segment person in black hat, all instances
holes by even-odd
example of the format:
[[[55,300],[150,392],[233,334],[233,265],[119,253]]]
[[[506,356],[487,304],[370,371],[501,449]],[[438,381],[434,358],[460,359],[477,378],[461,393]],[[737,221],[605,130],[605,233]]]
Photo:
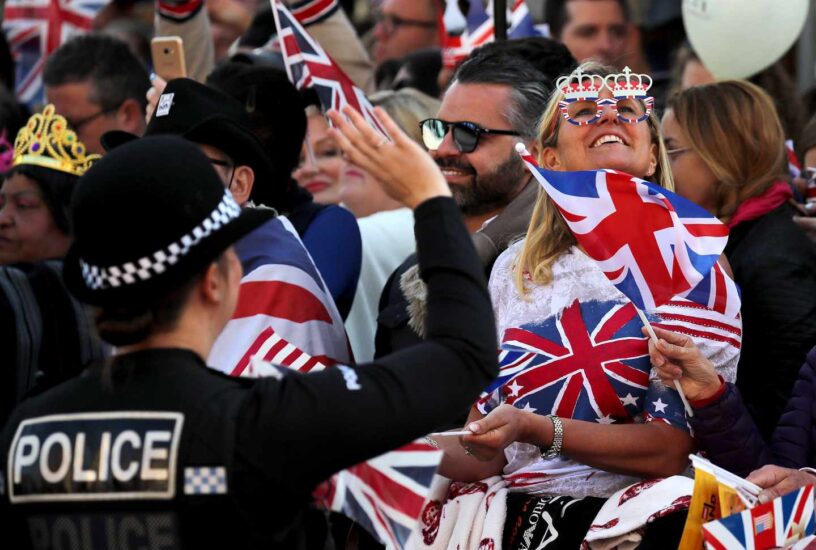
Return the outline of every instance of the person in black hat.
[[[255,186],[274,186],[276,195],[275,202],[261,202],[274,208],[291,222],[321,273],[342,318],[346,318],[353,302],[362,262],[362,245],[360,231],[353,215],[343,207],[315,203],[311,194],[293,179],[292,173],[300,163],[301,150],[307,130],[307,122],[304,110],[305,104],[317,98],[305,99],[289,80],[285,72],[276,68],[231,61],[221,64],[207,77],[207,84],[238,101],[246,113],[246,126],[259,140],[272,163],[273,171],[270,178],[256,175]],[[149,94],[151,98],[147,111],[151,117],[168,84],[156,77]],[[209,108],[202,113],[212,113]]]
[[[428,341],[367,366],[335,366],[307,376],[266,365],[274,374],[261,380],[232,379],[205,368],[204,357],[234,309],[241,272],[232,244],[271,217],[269,210],[239,208],[203,153],[191,143],[173,136],[148,137],[114,149],[83,176],[72,201],[76,237],[65,261],[65,282],[80,299],[99,308],[96,320],[101,336],[118,347],[118,356],[18,407],[0,437],[0,456],[7,457],[0,518],[0,530],[11,548],[58,546],[67,540],[82,548],[121,547],[126,543],[155,547],[303,548],[306,534],[301,522],[315,486],[334,472],[401,445],[426,433],[467,406],[497,373],[494,325],[484,275],[457,207],[438,168],[382,113],[378,113],[394,141],[366,145],[383,152],[381,175],[388,174],[387,192],[414,210],[420,265],[428,286]]]
[[[251,202],[277,209],[284,201],[284,188],[274,180],[275,171],[272,162],[259,141],[248,128],[249,121],[242,105],[230,97],[212,88],[187,78],[179,78],[169,82],[160,97],[155,111],[145,131],[145,136],[168,134],[179,135],[198,144],[208,156],[225,185],[231,192],[237,203],[242,206]],[[123,131],[111,131],[102,135],[102,143],[107,151],[139,137]]]

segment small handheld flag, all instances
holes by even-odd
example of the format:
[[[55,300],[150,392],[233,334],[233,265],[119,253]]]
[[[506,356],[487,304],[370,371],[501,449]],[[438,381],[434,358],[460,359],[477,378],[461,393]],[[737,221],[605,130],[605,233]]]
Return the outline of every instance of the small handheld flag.
[[[666,303],[676,296],[684,297],[709,307],[712,289],[719,293],[713,300],[721,306],[721,313],[733,317],[739,313],[739,298],[736,286],[718,266],[717,261],[727,244],[728,228],[704,209],[677,195],[652,183],[620,172],[608,170],[567,172],[551,171],[540,168],[520,142],[516,147],[531,172],[551,198],[584,251],[597,262],[609,280],[641,310],[648,311]]]

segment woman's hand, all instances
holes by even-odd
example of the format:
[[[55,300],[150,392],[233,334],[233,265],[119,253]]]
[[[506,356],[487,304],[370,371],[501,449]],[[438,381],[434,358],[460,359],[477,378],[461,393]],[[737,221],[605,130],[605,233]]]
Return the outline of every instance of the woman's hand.
[[[679,380],[688,399],[693,401],[705,399],[712,396],[719,390],[721,383],[713,365],[699,350],[690,337],[655,327],[653,328],[658,339],[657,343],[649,339],[649,350],[651,361],[660,380],[668,387],[673,388],[675,380]]]
[[[816,484],[816,476],[810,472],[791,469],[773,465],[766,465],[750,474],[746,479],[764,489],[759,496],[759,502],[764,503],[784,495],[792,491],[811,484]]]
[[[375,114],[391,138],[390,140],[372,128],[356,110],[348,106],[343,109],[344,117],[334,111],[327,114],[335,127],[329,131],[337,141],[348,159],[353,163],[369,172],[380,184],[389,196],[412,209],[426,200],[438,196],[451,196],[451,192],[440,170],[429,154],[403,132],[381,107],[375,108]]]
[[[154,113],[160,97],[168,83],[163,79],[157,75],[153,75],[151,79],[151,88],[149,88],[146,94],[147,104],[145,110],[145,120],[148,124]]]
[[[546,436],[536,436],[537,432],[546,431],[545,426],[536,426],[536,422],[550,424],[548,441],[552,441],[552,428],[551,421],[545,417],[521,410],[511,405],[503,404],[492,411],[483,419],[469,423],[467,427],[474,435],[461,436],[460,441],[467,452],[480,460],[487,461],[494,460],[498,454],[503,454],[504,449],[513,442],[529,442],[539,445]]]

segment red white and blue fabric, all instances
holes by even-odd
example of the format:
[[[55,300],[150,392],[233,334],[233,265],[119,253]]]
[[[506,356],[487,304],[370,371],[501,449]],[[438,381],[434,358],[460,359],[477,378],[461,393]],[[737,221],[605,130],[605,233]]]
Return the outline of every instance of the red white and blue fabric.
[[[794,143],[793,140],[785,140],[785,146],[786,154],[788,165],[789,172],[792,178],[797,178],[801,176],[801,167],[799,162],[796,156]]]
[[[466,27],[462,35],[452,36],[443,30],[443,57],[447,66],[451,67],[463,61],[475,48],[495,40],[495,29],[494,20],[492,16],[493,8],[492,2],[486,8],[484,0],[470,0],[466,17]],[[508,19],[508,28],[507,35],[508,39],[514,39],[535,36],[540,36],[525,0],[514,0]],[[440,23],[444,24],[440,18]]]
[[[373,107],[362,90],[354,85],[352,81],[313,38],[309,35],[289,10],[276,0],[271,0],[281,50],[289,79],[299,90],[310,88],[316,92],[324,112],[331,110],[339,110],[348,105],[358,111],[369,124],[385,136],[388,136],[373,112]]]
[[[428,497],[434,475],[442,458],[442,451],[417,439],[417,441],[350,468],[339,473],[317,488],[314,495],[318,504],[333,511],[342,513],[360,524],[388,548],[404,548],[422,513],[424,503]]]
[[[335,13],[339,8],[339,0],[304,0],[290,5],[291,12],[294,16],[302,25],[307,26],[323,21]]]
[[[809,485],[798,490],[748,510],[703,525],[703,534],[706,548],[710,550],[762,550],[781,547],[788,547],[797,541],[816,532],[816,525],[814,521],[814,498],[813,485]]]
[[[501,344],[499,377],[485,390],[477,404],[479,411],[486,415],[501,402],[542,415],[552,414],[563,417],[605,424],[632,422],[636,416],[643,415],[647,421],[661,420],[688,432],[682,401],[677,393],[649,384],[650,363],[646,338],[641,332],[642,324],[632,303],[617,301],[590,301],[583,303],[576,300],[558,314],[537,322],[505,330]]]
[[[544,170],[538,167],[530,155],[522,155],[525,163],[553,201],[584,251],[597,262],[609,280],[641,310],[652,310],[676,296],[686,297],[734,318],[739,313],[740,300],[736,285],[716,263],[727,243],[728,228],[702,208],[679,196],[650,182],[613,170],[564,172]]]
[[[42,79],[43,67],[48,56],[73,36],[87,32],[92,28],[92,22],[99,10],[107,4],[107,0],[6,0],[4,8],[3,29],[16,65],[16,95],[24,103],[33,106],[44,102],[44,93]]]
[[[253,357],[304,372],[315,370],[337,363],[349,363],[351,359],[343,322],[329,292],[312,260],[289,221],[281,216],[268,222],[239,241],[235,248],[244,269],[237,306],[232,318],[218,338],[207,363],[226,373],[235,376],[249,375],[248,368]]]

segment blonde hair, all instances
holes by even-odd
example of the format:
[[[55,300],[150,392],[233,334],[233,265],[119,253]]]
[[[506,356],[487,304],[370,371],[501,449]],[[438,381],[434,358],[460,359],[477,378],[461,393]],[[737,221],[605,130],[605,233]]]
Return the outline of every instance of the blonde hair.
[[[785,135],[772,99],[764,90],[749,82],[732,80],[690,88],[677,94],[670,99],[667,109],[672,109],[677,123],[687,138],[690,146],[714,175],[718,182],[714,191],[716,216],[727,223],[739,204],[748,198],[762,194],[775,182],[787,177],[787,164],[784,141]]]
[[[412,88],[402,88],[395,91],[387,90],[376,92],[370,96],[371,103],[384,109],[404,132],[415,141],[422,144],[422,137],[418,124],[423,120],[436,116],[441,104],[439,100]]]
[[[513,276],[517,288],[522,295],[526,294],[528,281],[540,285],[549,284],[552,280],[552,266],[558,258],[576,244],[576,239],[547,194],[540,187],[523,246],[516,259]],[[565,97],[557,88],[551,96],[542,116],[537,139],[540,147],[539,162],[541,162],[544,149],[557,146],[561,119],[558,103]],[[646,122],[649,126],[652,143],[658,148],[657,163],[654,174],[649,178],[668,190],[674,189],[669,160],[659,129],[659,122],[653,110]],[[613,69],[594,62],[588,62],[581,65],[583,72],[604,76],[614,73]]]

